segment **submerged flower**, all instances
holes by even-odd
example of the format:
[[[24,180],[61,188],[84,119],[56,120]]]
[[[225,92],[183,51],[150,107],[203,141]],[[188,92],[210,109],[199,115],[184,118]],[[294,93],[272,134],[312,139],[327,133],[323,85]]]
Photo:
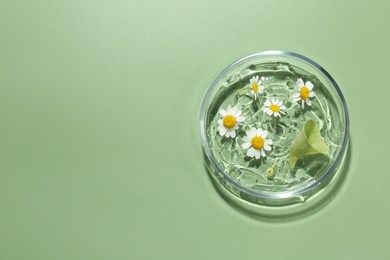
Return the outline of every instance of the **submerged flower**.
[[[264,91],[264,87],[262,82],[265,80],[265,77],[261,77],[261,79],[259,79],[259,76],[253,76],[250,80],[251,94],[253,94],[255,99],[259,98],[259,95],[263,93]]]
[[[245,117],[241,115],[242,111],[238,109],[238,108],[234,106],[232,107],[229,105],[226,110],[226,112],[224,109],[220,109],[219,114],[223,117],[217,121],[219,125],[218,128],[219,134],[222,136],[230,137],[235,138],[236,134],[235,130],[239,129],[239,124],[245,120]]]
[[[277,161],[275,161],[273,165],[270,167],[266,169],[266,172],[269,178],[273,178],[275,172],[275,168]]]
[[[244,149],[248,149],[246,155],[249,157],[256,157],[254,158],[258,159],[261,157],[266,157],[266,155],[265,151],[271,151],[271,147],[270,145],[274,142],[270,139],[266,139],[266,137],[268,133],[267,131],[260,128],[256,129],[257,128],[253,128],[250,130],[246,131],[246,135],[243,139],[244,143],[242,144],[242,148]]]
[[[278,99],[272,99],[272,101],[268,100],[263,104],[265,104],[265,108],[264,110],[269,116],[280,117],[281,117],[281,114],[285,115],[286,114],[283,110],[287,109],[286,108],[283,104],[283,102]]]
[[[292,95],[293,101],[301,101],[302,108],[303,110],[304,106],[305,102],[308,106],[311,106],[312,104],[311,100],[308,98],[314,97],[315,95],[314,91],[312,90],[314,86],[310,81],[307,81],[305,84],[301,78],[297,80],[295,89],[293,94]]]

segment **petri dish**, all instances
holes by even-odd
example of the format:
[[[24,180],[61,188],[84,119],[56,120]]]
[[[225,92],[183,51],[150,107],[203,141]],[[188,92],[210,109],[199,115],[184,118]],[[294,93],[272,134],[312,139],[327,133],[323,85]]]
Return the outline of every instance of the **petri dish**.
[[[333,78],[317,63],[302,55],[285,51],[265,51],[248,55],[234,62],[223,70],[212,83],[203,100],[200,118],[200,130],[206,167],[216,188],[228,201],[249,213],[267,217],[276,217],[297,216],[319,208],[334,195],[345,175],[345,160],[348,148],[349,120],[347,105],[341,90]]]

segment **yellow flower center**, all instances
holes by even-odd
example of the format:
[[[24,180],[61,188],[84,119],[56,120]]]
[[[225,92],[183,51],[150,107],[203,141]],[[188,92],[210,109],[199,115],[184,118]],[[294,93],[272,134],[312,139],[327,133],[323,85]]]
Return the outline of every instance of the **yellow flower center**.
[[[259,93],[258,92],[259,87],[257,82],[254,82],[252,85],[252,89],[255,93]]]
[[[301,99],[305,100],[309,98],[310,92],[310,90],[305,86],[303,86],[300,91],[300,95]]]
[[[280,107],[274,104],[272,104],[271,103],[270,108],[273,112],[279,112],[280,111]]]
[[[236,124],[236,119],[235,117],[231,115],[228,115],[224,117],[223,121],[223,125],[227,128],[229,128],[229,129],[234,127]]]
[[[259,150],[263,148],[264,146],[264,140],[263,138],[259,136],[256,136],[252,138],[251,143],[252,147]]]

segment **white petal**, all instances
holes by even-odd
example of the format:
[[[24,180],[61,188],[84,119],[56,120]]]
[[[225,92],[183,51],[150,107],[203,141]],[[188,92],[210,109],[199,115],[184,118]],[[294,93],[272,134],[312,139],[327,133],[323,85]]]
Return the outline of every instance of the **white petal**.
[[[254,78],[254,79],[257,83],[259,79],[259,76],[257,74]]]
[[[294,103],[295,102],[300,100],[302,98],[298,97],[295,97],[297,98],[293,98]]]
[[[239,124],[236,124],[233,129],[237,130],[239,128]]]
[[[219,125],[217,129],[219,130],[217,131],[221,131],[222,128],[226,128],[222,125]]]
[[[297,98],[300,97],[300,92],[294,92],[292,95],[293,98]]]
[[[250,94],[251,92],[251,94],[255,94],[254,90],[251,90]]]
[[[302,109],[304,109],[304,101],[303,99],[301,103]]]
[[[242,144],[242,149],[248,149],[251,145],[251,143],[247,142],[246,142]]]
[[[223,136],[226,134],[227,130],[224,126],[223,128],[220,129],[219,132],[220,135]]]
[[[226,110],[226,114],[229,115],[231,114],[231,108],[232,110],[231,105],[228,105]]]
[[[309,90],[312,90],[314,86],[311,82],[312,81],[307,81],[305,85]]]
[[[299,78],[296,83],[296,86],[300,88],[305,85],[304,84],[304,83],[302,79],[300,78]]]
[[[234,129],[228,129],[227,131],[227,135],[228,133],[230,137],[234,138],[235,137],[235,133],[236,133]]]
[[[312,104],[312,102],[308,99],[307,98],[306,102],[308,106],[311,106]]]
[[[248,136],[245,136],[241,139],[245,142],[249,142],[249,140],[250,140]],[[247,130],[246,132],[248,132]]]
[[[284,104],[283,103],[282,101],[279,101],[277,105],[280,107]]]
[[[271,109],[267,108],[266,107],[265,111],[270,117],[273,113],[273,111]]]
[[[261,135],[261,136],[263,139],[266,138],[267,134],[268,136],[268,131],[267,130],[263,130],[262,134]]]
[[[255,77],[253,76],[250,80],[250,85],[252,86],[255,81]]]
[[[275,112],[274,115],[276,117],[281,117],[279,112]]]
[[[260,151],[259,150],[255,150],[255,154],[254,154],[256,159],[259,159],[260,157]]]
[[[269,151],[271,151],[271,146],[267,145],[265,145],[264,148],[264,150]]]
[[[234,117],[238,117],[236,115],[238,110],[237,107],[233,106],[231,109],[230,114],[234,116]]]
[[[242,110],[237,109],[237,111],[235,115],[235,117],[239,117],[242,113]]]
[[[260,128],[256,130],[256,136],[261,136],[263,132],[264,131]]]
[[[231,133],[230,129],[227,129],[225,136],[228,137],[230,137]]]
[[[247,156],[252,157],[253,157],[256,150],[252,147],[250,147],[247,151]]]
[[[264,141],[265,145],[269,145],[273,144],[273,143],[272,139],[267,139]]]
[[[258,91],[258,93],[262,94],[264,91],[264,86],[262,85],[260,85]]]
[[[220,119],[216,122],[220,125],[224,124],[223,123],[223,120],[221,119]]]
[[[225,117],[226,115],[226,111],[224,109],[220,109],[220,111],[219,112],[222,117]]]
[[[261,81],[264,81],[265,79],[264,75],[262,78],[261,76]]]
[[[280,108],[281,110],[285,110],[286,108],[283,104]]]
[[[264,149],[261,149],[261,153],[263,157],[267,157],[266,156]]]
[[[245,119],[245,117],[243,116],[238,116],[240,117],[236,118],[236,121],[239,122],[243,122]]]
[[[251,132],[250,131],[251,137],[249,138],[253,138],[256,134],[256,128],[252,127]]]
[[[266,100],[264,104],[268,107],[271,105],[271,101],[270,100]]]
[[[272,99],[271,102],[273,104],[275,104],[276,100],[274,99]]]
[[[314,97],[315,95],[314,91],[310,91],[309,97]]]

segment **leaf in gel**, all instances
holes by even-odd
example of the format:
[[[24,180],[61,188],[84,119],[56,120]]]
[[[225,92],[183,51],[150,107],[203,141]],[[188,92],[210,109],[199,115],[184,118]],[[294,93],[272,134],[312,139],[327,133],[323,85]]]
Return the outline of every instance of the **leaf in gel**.
[[[321,153],[327,155],[329,150],[328,146],[326,144],[320,134],[319,128],[313,119],[309,119],[305,124],[300,134],[296,136],[292,145],[290,149],[290,168],[294,168],[297,161],[300,158],[307,155],[317,154]]]

